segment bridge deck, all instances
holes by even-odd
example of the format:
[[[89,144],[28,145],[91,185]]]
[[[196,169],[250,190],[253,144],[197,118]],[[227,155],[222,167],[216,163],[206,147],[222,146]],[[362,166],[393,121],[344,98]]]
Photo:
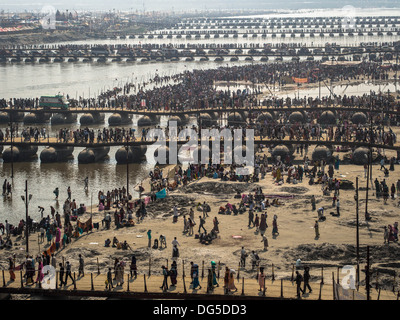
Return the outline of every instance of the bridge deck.
[[[207,277],[199,278],[201,289],[193,289],[190,284],[190,278],[186,277],[178,276],[176,287],[170,287],[170,279],[168,279],[168,290],[164,291],[160,288],[164,277],[156,275],[140,275],[135,279],[130,278],[129,274],[124,274],[125,281],[122,286],[117,286],[114,280],[114,288],[110,290],[106,290],[105,285],[106,275],[102,274],[92,274],[88,273],[83,277],[76,278],[76,288],[69,278],[67,286],[58,287],[58,273],[57,276],[57,289],[50,289],[40,288],[38,284],[26,285],[25,280],[21,283],[21,275],[16,272],[16,281],[12,282],[3,279],[3,285],[0,289],[1,293],[21,293],[35,294],[44,293],[58,295],[112,297],[151,298],[176,299],[238,299],[278,299],[282,298],[287,299],[295,299],[297,298],[295,281],[276,279],[266,279],[266,289],[265,296],[259,290],[258,280],[254,279],[239,278],[239,282],[235,276],[235,284],[237,288],[237,292],[224,293],[223,282],[223,278],[219,279],[220,286],[216,288],[211,292],[207,293]],[[313,292],[302,295],[302,299],[309,300],[333,300],[333,288],[332,283],[325,283],[321,285],[319,280],[318,282],[310,282]],[[374,288],[371,291],[371,300],[377,300],[379,295],[380,300],[397,300],[397,293],[384,290],[379,291]],[[364,296],[365,288],[360,286],[358,294]],[[350,290],[350,297],[352,297],[352,292],[357,290]]]
[[[13,138],[13,146],[33,146],[70,147],[79,147],[92,148],[101,147],[124,146],[128,145],[131,146],[144,146],[153,144],[157,141],[153,140],[141,141],[139,137],[134,141],[130,141],[127,143],[126,141],[104,142],[100,142],[90,143],[69,141],[67,142],[60,142],[56,137],[44,138],[40,138],[36,143],[33,139],[30,141],[23,141],[22,137],[18,138]],[[366,147],[377,148],[400,151],[400,142],[398,142],[392,146],[384,144],[370,144],[367,142],[343,141],[309,140],[291,140],[289,136],[283,140],[262,138],[258,136],[254,138],[254,144],[274,145],[278,145],[282,144],[287,145],[299,144],[308,145],[342,146],[353,147]],[[0,145],[11,145],[11,139],[0,141]],[[188,142],[188,140],[181,140],[177,143],[182,144]],[[170,139],[165,140],[167,146],[169,145]],[[199,139],[197,145],[201,145],[201,140]],[[211,142],[215,139],[209,139]]]
[[[105,108],[95,107],[88,108],[78,107],[70,108],[67,110],[48,108],[50,109],[36,108],[29,108],[23,109],[6,107],[8,108],[0,108],[0,112],[11,112],[9,111],[17,112],[40,113],[88,113],[92,112],[111,113],[118,113],[120,112],[129,114],[146,115],[162,115],[169,116],[174,115],[193,114],[213,112],[239,112],[243,111],[262,112],[271,112],[275,111],[282,112],[309,111],[307,112],[318,111],[326,111],[330,110],[351,112],[380,113],[400,115],[400,110],[374,109],[363,107],[352,107],[333,105],[329,106],[323,105],[315,107],[305,106],[279,107],[266,106],[252,107],[248,107],[228,108],[230,107],[203,109],[171,110],[155,110],[147,109],[139,110],[120,107],[112,108]],[[230,86],[227,81],[225,86]],[[230,84],[233,88],[233,83]]]

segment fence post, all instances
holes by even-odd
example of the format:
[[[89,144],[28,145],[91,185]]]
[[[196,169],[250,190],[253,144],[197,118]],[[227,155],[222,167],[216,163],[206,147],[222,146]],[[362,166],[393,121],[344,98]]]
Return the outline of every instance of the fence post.
[[[272,264],[272,281],[276,280],[275,279],[274,272],[274,264]]]
[[[150,278],[151,272],[151,255],[149,258],[149,268],[148,275]]]
[[[284,297],[283,292],[283,279],[281,279],[281,298],[283,298]]]
[[[77,289],[76,286],[76,275],[74,271],[74,290]]]
[[[147,290],[147,286],[146,281],[145,274],[143,275],[144,277],[144,292],[147,292],[145,293],[149,292]]]
[[[93,273],[91,273],[91,290],[93,291],[94,290],[93,277]]]
[[[334,276],[334,272],[332,272],[332,281],[333,295],[333,300],[337,300],[335,298],[335,283]]]
[[[185,262],[186,261],[182,260],[182,274],[184,278],[185,276],[185,270],[184,265],[185,267]]]
[[[3,284],[3,286],[6,286],[5,279],[5,275],[4,270],[2,270]],[[394,289],[394,286],[393,287]]]
[[[220,260],[218,263],[218,274],[217,275],[219,281],[220,278]]]
[[[292,271],[291,282],[295,281],[294,280],[294,265],[292,265]]]
[[[183,279],[184,293],[187,293],[185,279],[185,275],[182,276]]]
[[[237,281],[239,281],[240,277],[240,263],[239,261],[238,272],[237,277]]]
[[[204,259],[202,262],[202,275],[201,276],[203,281],[204,277]]]
[[[321,284],[324,284],[324,272],[323,274],[324,269],[322,266],[321,271]]]
[[[127,292],[131,291],[130,290],[129,283],[129,274],[127,274]]]
[[[98,275],[100,275],[99,261],[98,257],[97,259],[97,263],[98,271]]]
[[[339,267],[337,267],[337,284],[339,284]]]
[[[22,269],[20,272],[21,286],[21,288],[25,287],[23,285],[23,280]]]
[[[319,300],[321,300],[322,296],[322,281],[320,284],[319,295],[318,301]]]
[[[265,296],[266,288],[265,283],[265,279],[266,279],[264,276],[263,281],[263,288],[264,286],[262,295]]]
[[[241,295],[244,296],[245,295],[244,292],[244,277],[242,277],[242,291]]]
[[[380,300],[381,287],[380,289],[379,287],[378,296],[377,300]]]
[[[396,278],[396,272],[394,273],[393,286],[392,291],[395,292]],[[4,271],[3,272],[4,274]]]

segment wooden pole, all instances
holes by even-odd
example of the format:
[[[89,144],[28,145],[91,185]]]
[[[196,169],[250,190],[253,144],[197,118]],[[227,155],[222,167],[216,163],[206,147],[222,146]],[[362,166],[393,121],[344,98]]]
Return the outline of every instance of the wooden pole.
[[[240,263],[239,261],[238,272],[237,277],[237,281],[239,281],[240,277]]]
[[[5,274],[3,269],[2,271],[3,285],[3,287],[6,286],[5,279]],[[394,286],[393,287],[394,289]]]
[[[185,277],[185,270],[184,265],[185,267],[185,262],[186,261],[182,260],[182,276]]]
[[[367,296],[367,300],[370,300],[370,274],[369,267],[370,263],[369,258],[369,246],[367,246],[367,257],[366,274],[366,284]]]
[[[143,275],[144,277],[144,292],[149,292],[147,290],[146,279],[145,274]]]
[[[292,265],[292,271],[291,282],[295,281],[294,280],[294,265]]]
[[[76,275],[74,271],[74,290],[78,289],[76,287]]]
[[[99,261],[98,256],[97,259],[97,263],[98,271],[98,275],[100,275]]]
[[[22,269],[20,272],[21,286],[21,288],[25,287],[23,285],[23,280]]]
[[[245,295],[244,292],[244,277],[242,277],[242,291],[241,295],[244,296]]]
[[[93,291],[94,290],[93,277],[93,273],[91,273],[91,290]]]
[[[203,281],[204,277],[204,259],[202,262],[202,275],[201,276]]]
[[[129,273],[127,276],[127,292],[131,291],[130,290],[129,283]]]
[[[149,266],[148,275],[150,278],[151,272],[151,255],[149,258]]]
[[[393,286],[392,291],[395,292],[396,280],[396,272],[394,273]]]
[[[55,289],[58,289],[58,277],[57,274],[58,276],[58,271],[56,271],[56,282]]]
[[[337,300],[335,298],[335,285],[334,272],[332,272],[332,281],[333,295],[333,300]]]
[[[219,281],[220,278],[220,260],[218,263],[218,272],[217,277]]]
[[[381,300],[380,299],[381,288],[379,288],[377,300]]]
[[[376,270],[376,283],[375,287],[378,291],[379,285],[379,281],[378,283],[379,275],[379,270]]]
[[[324,269],[325,268],[321,267],[321,284],[324,284],[324,272],[323,274]]]
[[[281,279],[281,298],[283,298],[284,297],[283,292],[283,279]]]
[[[187,293],[185,281],[185,275],[182,276],[183,279],[184,293]]]
[[[265,276],[263,279],[263,285],[264,289],[263,290],[263,294],[261,295],[265,296],[266,289],[265,284]]]
[[[358,177],[356,177],[356,251],[357,263],[357,267],[356,282],[359,283],[360,281],[360,276],[359,263],[360,259],[359,252],[359,203],[358,184]]]
[[[318,300],[321,300],[322,298],[322,285],[323,285],[321,281],[320,285],[319,294]]]
[[[275,279],[274,272],[274,264],[272,264],[272,281],[276,280]]]
[[[339,267],[337,267],[337,284],[339,284]]]

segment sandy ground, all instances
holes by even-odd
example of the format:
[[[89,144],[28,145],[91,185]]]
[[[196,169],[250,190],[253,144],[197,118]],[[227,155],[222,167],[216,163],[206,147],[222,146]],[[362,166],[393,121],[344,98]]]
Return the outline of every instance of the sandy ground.
[[[279,278],[290,278],[293,264],[298,259],[311,266],[311,274],[315,277],[320,277],[320,267],[324,267],[327,283],[331,278],[331,274],[337,267],[349,264],[355,265],[356,225],[356,208],[354,198],[355,190],[341,190],[339,197],[341,204],[341,217],[333,217],[328,213],[336,210],[332,206],[332,197],[323,196],[320,185],[309,186],[308,179],[296,185],[285,183],[280,186],[274,184],[272,176],[268,174],[265,179],[255,184],[232,182],[203,178],[171,193],[167,197],[148,206],[148,216],[134,227],[117,229],[103,230],[100,222],[100,229],[83,235],[56,254],[60,262],[63,257],[71,262],[74,270],[78,268],[78,254],[81,253],[85,259],[85,267],[87,271],[97,272],[97,257],[101,272],[105,273],[108,266],[112,264],[114,258],[124,259],[128,264],[133,253],[137,257],[139,274],[148,272],[150,256],[152,274],[161,274],[161,265],[172,262],[172,247],[171,242],[175,236],[180,244],[180,256],[177,262],[180,269],[183,259],[188,267],[190,261],[208,267],[211,261],[221,262],[222,270],[227,266],[237,269],[242,245],[248,251],[255,250],[260,256],[262,265],[267,267],[267,274],[270,274],[271,264],[275,264],[275,276]],[[370,246],[372,268],[380,270],[379,282],[391,289],[393,274],[400,265],[400,256],[397,243],[383,244],[383,227],[398,221],[399,195],[384,204],[382,198],[377,199],[373,189],[369,194],[369,211],[373,219],[368,223],[364,220],[366,189],[363,166],[344,164],[335,173],[335,177],[340,177],[354,181],[359,177],[360,195],[360,253],[363,268],[366,260],[366,245]],[[252,192],[256,186],[261,186],[265,194],[293,195],[294,199],[285,199],[283,206],[271,207],[266,210],[268,227],[266,234],[269,241],[268,251],[263,250],[262,236],[253,228],[248,228],[248,213],[236,215],[218,215],[218,207],[229,202],[235,204],[240,202],[234,198],[237,189],[244,193]],[[212,206],[204,228],[211,231],[213,217],[218,216],[220,232],[218,238],[209,245],[202,245],[195,237],[183,234],[183,214],[188,213],[190,208],[205,201]],[[324,205],[327,220],[320,223],[320,238],[315,240],[314,223],[317,217],[317,212],[311,210],[310,196],[314,194],[317,200],[317,208]],[[25,254],[25,247],[22,240],[16,240],[13,250],[2,250],[0,263],[3,268],[7,267],[7,259],[14,251],[17,255],[17,260],[22,262]],[[152,229],[152,240],[157,239],[162,234],[166,236],[168,246],[165,250],[147,248],[148,241],[146,231]],[[127,240],[133,250],[119,250],[115,248],[104,248],[104,241],[115,236],[121,241]],[[395,166],[395,171],[391,171],[387,181],[389,186],[399,180],[399,166]],[[279,236],[271,237],[273,214],[278,216]],[[38,250],[38,238],[35,234],[30,237],[31,254],[36,254]],[[244,277],[256,277],[256,271],[251,269],[249,259],[245,269],[241,271]],[[383,180],[384,176],[378,165],[373,165],[373,179]],[[177,223],[173,223],[172,210],[174,203],[178,206],[180,216]],[[98,213],[97,208],[93,208],[93,222],[99,222],[103,217],[103,213]],[[197,234],[200,211],[195,211],[196,225],[193,233]],[[90,216],[90,210],[79,219],[85,222]],[[41,250],[48,247],[46,239],[40,246]],[[233,235],[241,235],[242,239],[232,239]],[[386,155],[396,155],[392,152]]]

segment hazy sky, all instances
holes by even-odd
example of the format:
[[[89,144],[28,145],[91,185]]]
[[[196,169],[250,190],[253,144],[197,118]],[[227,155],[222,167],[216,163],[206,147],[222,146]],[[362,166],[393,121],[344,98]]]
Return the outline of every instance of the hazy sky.
[[[352,5],[359,8],[374,7],[388,7],[386,8],[400,7],[400,0],[311,0],[285,0],[281,1],[267,0],[173,0],[75,0],[34,1],[24,0],[0,0],[0,10],[11,11],[38,10],[47,5],[50,5],[60,10],[109,10],[129,10],[150,11],[163,11],[200,10],[207,10],[234,9],[262,9],[266,10],[289,9],[340,8],[347,5]]]

